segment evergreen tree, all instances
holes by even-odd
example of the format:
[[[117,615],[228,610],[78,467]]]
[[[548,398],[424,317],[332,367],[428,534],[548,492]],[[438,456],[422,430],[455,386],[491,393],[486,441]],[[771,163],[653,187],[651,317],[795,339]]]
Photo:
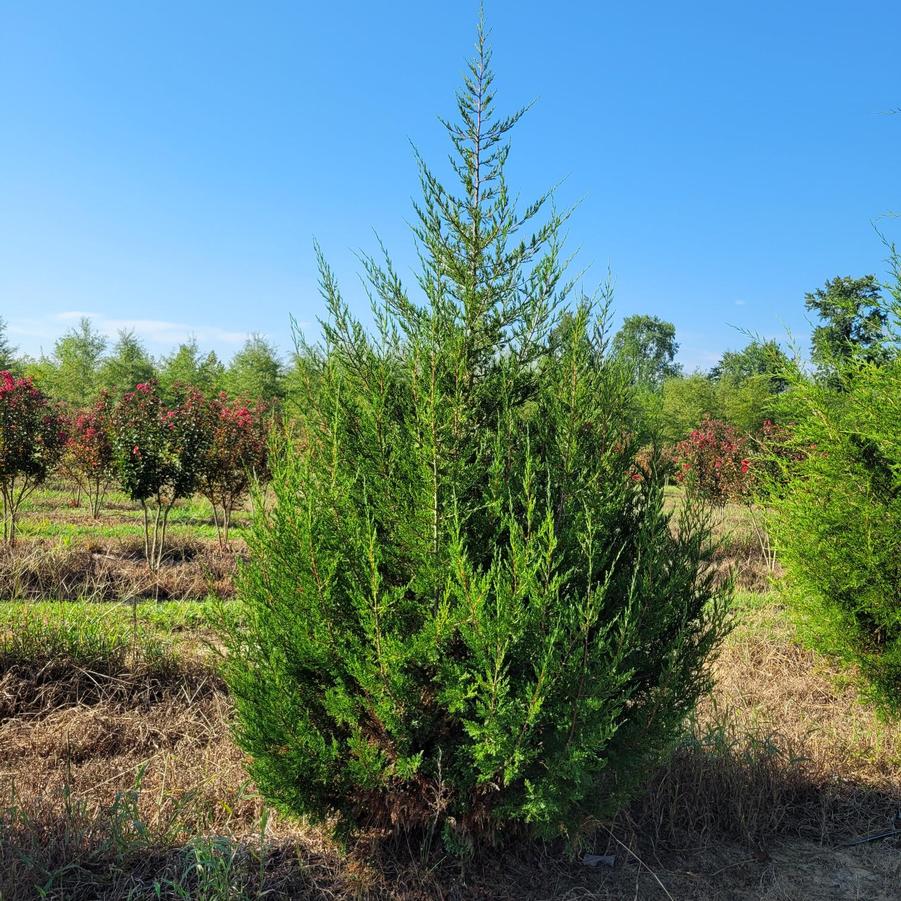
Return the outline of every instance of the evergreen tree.
[[[17,368],[16,353],[17,349],[10,343],[7,337],[7,324],[1,315],[0,318],[0,371],[7,371],[14,372]]]
[[[376,335],[368,334],[343,303],[334,275],[320,255],[322,287],[329,311],[322,348],[307,348],[309,400],[298,408],[300,439],[274,463],[275,505],[258,505],[237,607],[225,612],[226,673],[237,716],[237,736],[263,795],[288,812],[354,825],[443,832],[446,845],[460,850],[475,835],[529,829],[545,836],[572,834],[615,811],[666,753],[707,681],[705,660],[723,633],[726,590],[714,588],[706,529],[691,506],[675,529],[664,511],[664,483],[660,477],[634,478],[630,380],[606,352],[605,311],[587,299],[579,304],[565,336],[555,336],[556,310],[569,293],[560,251],[561,215],[546,211],[547,195],[519,212],[504,177],[509,133],[522,114],[496,118],[488,50],[480,28],[477,53],[458,99],[458,122],[447,123],[460,190],[453,194],[420,159],[423,200],[416,208],[423,303],[411,298],[388,258],[363,261],[375,301]]]
[[[131,330],[121,330],[111,354],[104,359],[99,369],[99,384],[112,395],[118,397],[134,389],[137,384],[152,381],[155,377],[155,364],[142,343]]]
[[[37,384],[53,398],[71,407],[80,407],[95,399],[99,390],[98,372],[107,343],[105,338],[94,329],[89,319],[83,316],[78,324],[57,341],[51,358],[42,357],[33,368]]]
[[[191,337],[188,341],[181,344],[174,353],[164,359],[160,371],[160,385],[167,397],[174,398],[178,392],[178,388],[188,386],[195,388],[208,397],[211,397],[223,389],[225,369],[215,353],[211,351],[204,356],[201,352],[195,337]]]
[[[852,346],[848,354],[831,357],[828,379],[809,378],[796,362],[785,371],[791,387],[781,398],[785,421],[792,422],[790,454],[774,461],[783,477],[771,500],[771,530],[785,575],[782,593],[798,616],[801,634],[817,649],[853,665],[867,692],[885,711],[901,717],[901,469],[901,260],[892,249],[895,284],[889,289],[890,298],[878,301],[885,337],[881,343]]]
[[[274,347],[260,335],[251,335],[241,350],[232,358],[225,375],[225,382],[227,390],[232,396],[270,404],[276,403],[284,397],[284,367]]]

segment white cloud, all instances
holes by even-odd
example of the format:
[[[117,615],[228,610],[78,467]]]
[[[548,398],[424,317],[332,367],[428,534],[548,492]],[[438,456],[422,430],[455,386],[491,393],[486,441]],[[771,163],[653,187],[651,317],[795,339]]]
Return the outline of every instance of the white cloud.
[[[746,301],[743,299],[736,299],[735,301],[735,305],[737,306],[741,306],[745,305]]]
[[[156,345],[169,349],[193,336],[202,344],[210,344],[240,346],[247,338],[250,333],[229,330],[214,326],[193,324],[163,320],[110,317],[97,312],[72,310],[55,313],[39,319],[17,319],[9,323],[9,333],[48,340],[55,340],[61,332],[66,330],[82,318],[89,318],[94,328],[106,337],[115,338],[121,330],[131,331],[151,345]]]

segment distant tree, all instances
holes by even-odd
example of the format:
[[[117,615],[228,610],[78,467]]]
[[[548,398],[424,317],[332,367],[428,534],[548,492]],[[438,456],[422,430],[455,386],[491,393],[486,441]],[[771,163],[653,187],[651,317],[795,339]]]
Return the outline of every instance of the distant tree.
[[[18,349],[11,345],[7,337],[7,325],[5,320],[0,315],[0,371],[15,371],[17,368],[16,353]]]
[[[70,407],[78,408],[95,398],[99,390],[98,373],[102,357],[107,345],[106,339],[95,330],[88,318],[83,317],[77,326],[70,330],[56,342],[52,358],[43,357],[31,368],[40,387],[55,399]]]
[[[697,372],[686,376],[672,377],[665,380],[661,388],[656,431],[659,437],[664,443],[673,444],[683,439],[706,418],[721,418],[720,399],[716,384],[704,375]]]
[[[284,365],[280,360],[274,347],[260,335],[252,335],[238,353],[233,358],[226,371],[225,380],[227,391],[232,397],[264,402],[270,404],[279,402],[284,396]]]
[[[775,340],[761,341],[754,339],[741,350],[724,352],[718,363],[711,369],[710,377],[717,381],[731,381],[737,384],[741,384],[755,377],[768,377],[771,389],[775,393],[785,390],[787,382],[784,374],[788,360],[785,353]]]
[[[710,378],[716,385],[719,415],[739,430],[740,434],[747,435],[757,432],[764,422],[775,415],[776,397],[788,387],[785,375],[789,360],[777,342],[753,340],[740,351],[725,351],[718,363],[710,370]]]
[[[132,330],[121,330],[111,353],[101,363],[98,374],[99,384],[116,397],[134,389],[137,384],[151,381],[155,376],[155,364],[140,340]]]
[[[864,360],[877,362],[883,357],[886,334],[887,316],[879,282],[875,275],[867,275],[861,278],[837,277],[826,282],[824,287],[806,295],[805,304],[808,311],[815,312],[824,323],[813,330],[811,358],[825,374],[832,371],[854,356]]]
[[[0,376],[0,495],[3,507],[3,540],[9,544],[15,544],[18,516],[22,503],[46,478],[57,463],[62,452],[65,438],[61,420],[45,395],[27,378],[14,378],[9,371],[1,371]]]
[[[160,368],[159,379],[161,388],[170,401],[174,400],[181,387],[190,386],[200,391],[208,397],[213,397],[223,388],[225,369],[215,352],[211,351],[204,356],[201,352],[195,337],[191,337],[188,341],[181,344],[173,354],[164,358]]]
[[[612,347],[614,354],[627,362],[633,369],[635,383],[659,386],[667,378],[678,375],[682,368],[674,361],[679,346],[675,339],[675,326],[655,316],[634,315],[626,317],[621,328],[613,338]]]

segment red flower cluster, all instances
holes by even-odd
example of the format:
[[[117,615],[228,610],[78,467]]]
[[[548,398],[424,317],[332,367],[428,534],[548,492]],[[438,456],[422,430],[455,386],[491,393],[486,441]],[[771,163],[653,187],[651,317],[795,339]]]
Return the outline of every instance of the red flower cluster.
[[[723,421],[707,418],[685,439],[675,446],[676,481],[685,484],[713,503],[720,505],[740,499],[748,494],[751,488],[752,466],[747,447],[747,438],[739,434],[734,427]]]

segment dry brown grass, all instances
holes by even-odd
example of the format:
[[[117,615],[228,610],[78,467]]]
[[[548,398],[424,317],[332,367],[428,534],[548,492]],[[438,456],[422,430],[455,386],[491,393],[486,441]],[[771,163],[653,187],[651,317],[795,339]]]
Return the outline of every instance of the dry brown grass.
[[[152,598],[164,600],[190,599],[212,595],[228,599],[234,592],[234,572],[244,550],[221,551],[215,542],[181,538],[170,541],[160,573],[154,577],[147,569],[142,539],[136,538],[108,538],[70,543],[54,539],[22,540],[13,547],[0,545],[0,598],[23,600],[77,600],[100,601]]]
[[[37,705],[26,699],[0,728],[0,898],[14,900],[36,897],[36,883],[56,898],[241,897],[412,899],[517,898],[611,899],[616,898],[771,899],[897,899],[901,867],[901,843],[897,840],[850,848],[840,846],[856,836],[885,826],[901,798],[901,728],[880,722],[839,676],[794,643],[782,611],[774,605],[747,607],[716,666],[716,691],[700,710],[692,732],[642,798],[586,844],[585,850],[618,855],[615,869],[584,867],[561,847],[529,844],[498,850],[480,849],[473,860],[462,862],[410,850],[402,838],[380,842],[365,838],[344,852],[317,830],[271,817],[261,832],[262,805],[246,778],[242,758],[228,736],[229,703],[216,679],[197,664],[171,671],[150,690],[141,690],[140,668],[126,659],[113,678],[95,695],[64,692]]]

